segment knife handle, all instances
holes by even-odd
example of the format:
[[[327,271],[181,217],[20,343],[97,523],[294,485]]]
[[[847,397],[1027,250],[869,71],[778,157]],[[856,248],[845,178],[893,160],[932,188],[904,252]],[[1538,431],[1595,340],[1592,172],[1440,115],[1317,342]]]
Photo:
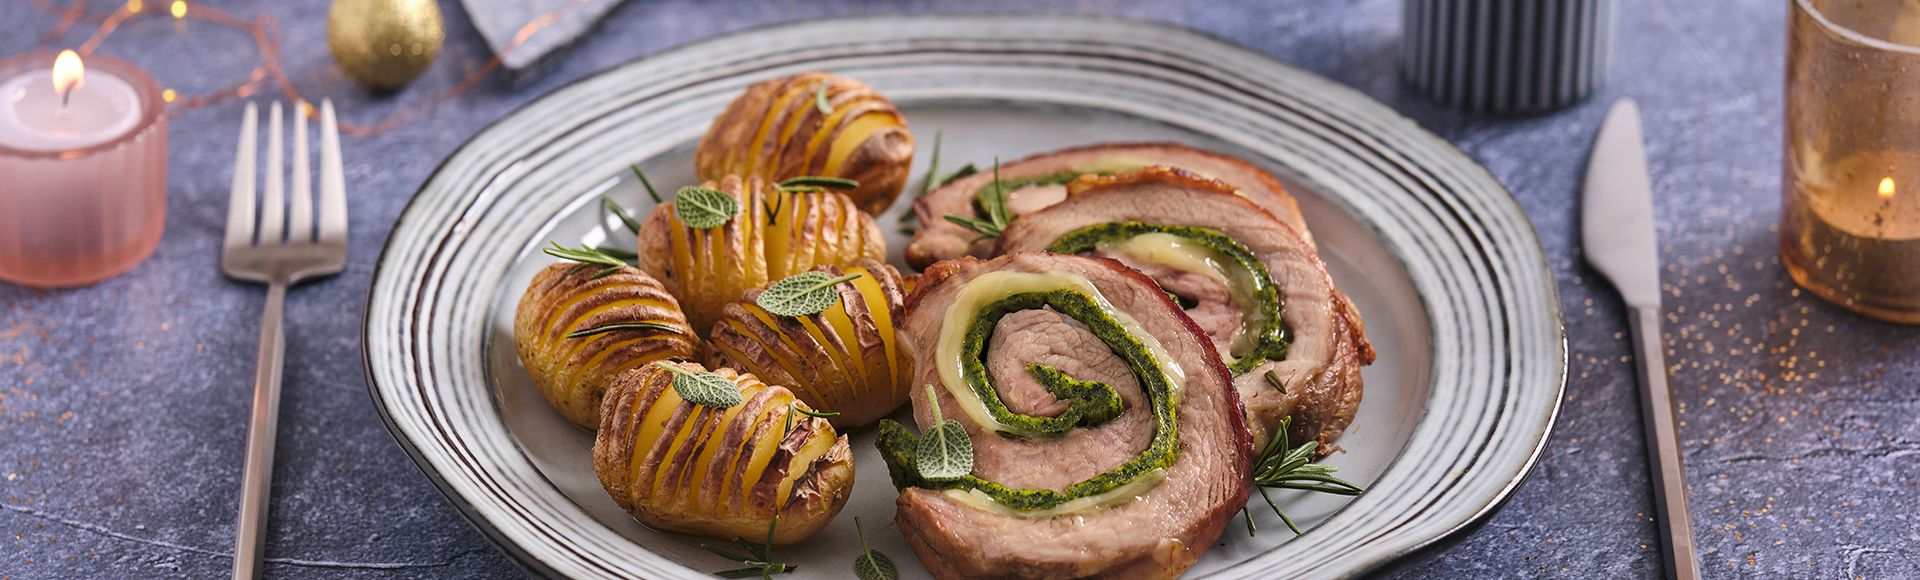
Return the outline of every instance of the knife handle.
[[[1639,373],[1640,400],[1653,479],[1656,512],[1663,526],[1662,541],[1667,577],[1682,580],[1694,580],[1701,576],[1688,506],[1680,443],[1677,433],[1677,423],[1662,349],[1660,307],[1656,305],[1633,307],[1630,325]]]

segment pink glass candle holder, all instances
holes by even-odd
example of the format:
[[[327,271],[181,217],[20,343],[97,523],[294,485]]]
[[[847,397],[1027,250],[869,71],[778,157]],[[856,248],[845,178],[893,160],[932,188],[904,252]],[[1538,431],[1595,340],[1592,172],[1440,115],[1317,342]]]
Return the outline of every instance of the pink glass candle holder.
[[[41,51],[0,61],[0,280],[34,287],[66,287],[94,283],[130,269],[150,255],[160,241],[166,213],[167,118],[160,87],[151,76],[130,63],[99,55],[86,56],[77,84],[72,81],[78,56]],[[56,61],[60,61],[62,84],[55,82]]]

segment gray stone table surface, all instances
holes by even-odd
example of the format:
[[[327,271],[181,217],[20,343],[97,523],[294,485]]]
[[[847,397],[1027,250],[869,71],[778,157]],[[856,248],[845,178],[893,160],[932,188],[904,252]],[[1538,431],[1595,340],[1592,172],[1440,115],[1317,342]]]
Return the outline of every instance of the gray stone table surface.
[[[1868,322],[1798,293],[1779,265],[1776,248],[1785,14],[1782,0],[1622,0],[1612,83],[1590,101],[1557,113],[1521,118],[1479,118],[1433,106],[1396,80],[1401,0],[1086,2],[1043,0],[966,2],[631,0],[538,77],[488,80],[402,129],[344,142],[354,219],[350,263],[342,275],[293,290],[288,303],[288,358],[273,499],[269,573],[291,577],[506,577],[522,573],[457,514],[394,443],[374,412],[364,381],[358,337],[373,262],[402,207],[439,162],[482,126],[558,86],[618,63],[710,36],[786,21],[851,15],[1012,11],[1117,14],[1190,26],[1353,86],[1417,120],[1487,166],[1524,204],[1546,245],[1567,317],[1572,364],[1561,419],[1534,474],[1486,525],[1384,574],[1407,577],[1649,577],[1661,569],[1624,317],[1616,295],[1580,260],[1575,200],[1590,140],[1612,98],[1635,96],[1644,110],[1664,265],[1668,359],[1679,399],[1693,506],[1706,571],[1716,577],[1920,577],[1920,329]],[[0,286],[0,578],[221,576],[228,568],[262,289],[224,280],[216,263],[240,104],[233,101],[173,112],[166,237],[155,255],[130,273],[81,290],[41,291]],[[447,90],[488,57],[484,45],[457,4],[445,1],[448,35],[440,62],[416,85],[394,96],[367,95],[342,78],[325,49],[326,2],[206,2],[244,17],[268,14],[281,24],[287,75],[309,95],[331,95],[348,121],[368,122]],[[260,58],[245,36],[202,23],[175,24],[163,18],[134,21],[112,36],[101,50],[136,61],[185,95],[238,83]],[[81,43],[91,27],[42,40],[58,20],[41,6],[58,0],[0,2],[0,55]]]

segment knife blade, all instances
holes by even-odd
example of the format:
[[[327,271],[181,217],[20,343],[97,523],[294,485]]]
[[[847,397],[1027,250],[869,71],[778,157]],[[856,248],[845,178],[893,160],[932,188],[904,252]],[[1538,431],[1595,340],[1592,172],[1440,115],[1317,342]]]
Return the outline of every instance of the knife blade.
[[[1663,525],[1661,538],[1667,577],[1694,580],[1700,575],[1687,501],[1681,452],[1662,348],[1658,253],[1650,184],[1637,105],[1629,98],[1616,101],[1599,131],[1585,175],[1582,210],[1582,241],[1586,259],[1614,285],[1631,312],[1629,323],[1636,353],[1643,424],[1646,432],[1657,514]]]

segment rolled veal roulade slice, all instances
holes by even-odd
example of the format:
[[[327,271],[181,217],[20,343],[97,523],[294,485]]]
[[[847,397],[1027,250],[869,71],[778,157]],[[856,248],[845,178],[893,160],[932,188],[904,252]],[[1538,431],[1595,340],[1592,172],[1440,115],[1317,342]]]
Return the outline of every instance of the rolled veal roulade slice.
[[[1208,340],[1160,289],[1139,273],[1111,260],[1030,252],[984,261],[967,258],[940,263],[923,276],[909,300],[903,342],[916,362],[915,419],[923,432],[939,424],[935,414],[960,424],[972,446],[970,472],[928,472],[920,438],[893,421],[882,421],[878,444],[897,488],[897,526],[925,565],[939,578],[1175,578],[1216,540],[1248,496],[1252,443],[1228,375]]]
[[[1256,440],[1265,441],[1269,430],[1286,416],[1293,416],[1289,434],[1293,441],[1318,440],[1323,453],[1351,421],[1362,395],[1361,367],[1372,362],[1374,354],[1357,311],[1335,285],[1313,247],[1292,228],[1239,195],[1227,184],[1172,168],[1154,167],[1113,176],[1088,177],[1075,181],[1066,200],[1013,223],[997,242],[999,253],[1045,251],[1106,257],[1118,260],[1155,279],[1208,334],[1234,376]]]
[[[1167,166],[1223,181],[1262,208],[1297,229],[1310,248],[1313,244],[1295,201],[1270,174],[1238,158],[1174,143],[1155,142],[1095,144],[1034,155],[998,166],[999,190],[1006,192],[1008,214],[1013,219],[1037,211],[1064,200],[1066,183],[1085,175],[1109,175],[1150,166]],[[990,257],[991,241],[980,241],[981,234],[949,221],[946,216],[981,219],[985,214],[981,205],[982,196],[995,192],[995,170],[982,166],[977,173],[946,183],[916,200],[913,206],[921,226],[906,251],[907,261],[916,268],[925,268],[936,261],[967,255]]]

